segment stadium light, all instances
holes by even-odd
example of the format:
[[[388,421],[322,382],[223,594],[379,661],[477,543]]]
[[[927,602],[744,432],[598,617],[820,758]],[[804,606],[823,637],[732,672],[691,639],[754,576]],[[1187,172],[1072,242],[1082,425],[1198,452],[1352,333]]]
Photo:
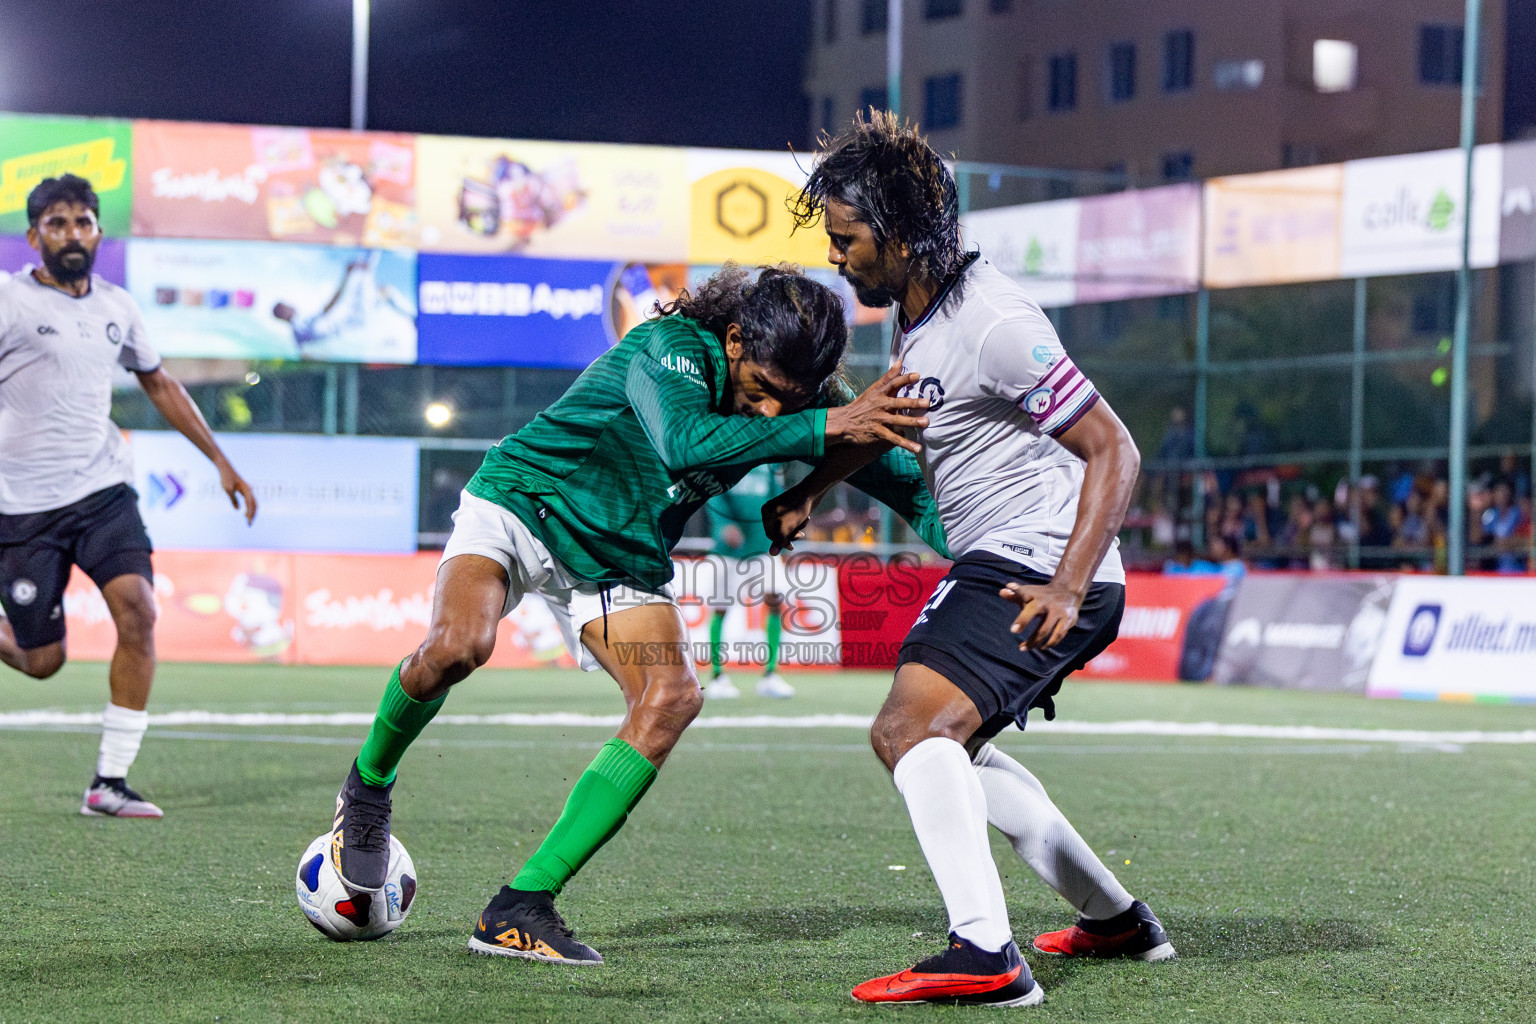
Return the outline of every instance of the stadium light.
[[[427,423],[434,428],[441,428],[449,424],[453,417],[453,411],[447,404],[440,402],[433,402],[426,407],[424,414]]]
[[[369,45],[370,0],[352,0],[353,40],[351,101],[351,130],[364,131],[366,123],[368,50]]]

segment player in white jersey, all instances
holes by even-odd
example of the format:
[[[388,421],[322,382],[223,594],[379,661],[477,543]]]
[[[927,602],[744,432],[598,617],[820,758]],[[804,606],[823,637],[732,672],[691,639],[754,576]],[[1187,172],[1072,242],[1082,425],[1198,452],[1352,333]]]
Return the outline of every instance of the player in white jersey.
[[[982,256],[961,247],[955,181],[941,158],[912,129],[879,112],[828,143],[794,208],[803,227],[824,218],[832,260],[865,306],[899,305],[891,359],[903,372],[921,375],[913,391],[929,401],[919,458],[955,560],[904,641],[892,690],[871,731],[874,750],[892,772],[951,919],[946,951],[907,970],[858,985],[854,998],[871,1002],[941,1001],[1016,1006],[1036,1004],[1044,997],[1014,943],[998,871],[989,851],[988,821],[1006,835],[1020,856],[1079,913],[1072,928],[1035,938],[1035,949],[1050,954],[1164,959],[1175,955],[1161,924],[1146,904],[1131,897],[1067,821],[1031,773],[988,741],[1011,722],[1023,728],[1032,707],[1054,717],[1052,700],[1066,676],[1106,649],[1117,633],[1124,604],[1124,578],[1116,542],[1139,466],[1139,454],[1125,427],[1067,355],[1041,309]],[[820,495],[858,460],[829,461],[763,511],[769,536],[784,545],[794,538]]]
[[[55,674],[65,662],[64,590],[76,565],[100,587],[117,631],[96,774],[82,801],[82,814],[158,819],[163,812],[128,786],[125,777],[136,757],[148,723],[147,702],[155,670],[153,577],[150,541],[138,512],[128,445],[109,417],[113,374],[120,367],[132,371],[159,412],[218,466],[224,490],[250,522],[257,509],[252,489],[231,467],[184,388],[160,367],[160,357],[146,336],[139,310],[126,291],[90,273],[101,238],[98,197],[85,179],[69,174],[41,181],[28,197],[29,241],[43,264],[0,283],[0,613],[0,662],[40,680]]]

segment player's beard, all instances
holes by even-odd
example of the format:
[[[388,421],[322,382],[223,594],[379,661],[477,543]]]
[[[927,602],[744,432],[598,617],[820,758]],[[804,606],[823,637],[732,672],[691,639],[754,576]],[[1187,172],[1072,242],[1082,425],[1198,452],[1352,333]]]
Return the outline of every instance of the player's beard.
[[[87,278],[91,273],[94,262],[94,253],[78,242],[69,242],[50,252],[44,249],[41,254],[44,266],[52,278],[61,283],[73,283]]]
[[[852,287],[855,295],[860,304],[868,308],[885,308],[891,306],[896,300],[896,292],[887,286],[869,284],[852,275],[844,267],[839,270],[840,275]]]

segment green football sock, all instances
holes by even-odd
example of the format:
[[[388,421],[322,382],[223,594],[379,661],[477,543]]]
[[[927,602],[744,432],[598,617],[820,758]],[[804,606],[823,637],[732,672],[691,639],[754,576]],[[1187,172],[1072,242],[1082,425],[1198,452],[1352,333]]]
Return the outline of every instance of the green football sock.
[[[376,786],[388,785],[394,781],[398,765],[407,749],[443,705],[447,695],[430,702],[417,701],[405,693],[400,682],[400,665],[392,673],[369,733],[357,758],[359,774],[365,783]]]
[[[767,652],[765,670],[765,675],[774,674],[778,664],[780,642],[782,630],[782,618],[779,609],[769,608],[766,624]]]
[[[636,806],[656,777],[658,769],[628,743],[616,738],[607,742],[574,786],[560,817],[542,844],[514,878],[510,888],[523,891],[547,891],[557,895],[569,879],[623,826],[629,812]]]
[[[717,678],[721,675],[723,668],[723,631],[726,615],[725,611],[715,611],[712,616],[710,624],[710,645],[713,677]]]

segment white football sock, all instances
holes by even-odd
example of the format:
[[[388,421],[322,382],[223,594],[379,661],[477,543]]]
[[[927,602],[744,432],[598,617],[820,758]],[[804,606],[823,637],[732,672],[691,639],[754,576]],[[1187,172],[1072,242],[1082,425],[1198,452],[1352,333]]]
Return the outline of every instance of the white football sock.
[[[104,710],[102,718],[102,735],[96,774],[105,778],[124,778],[135,759],[148,726],[149,716],[147,710],[132,710],[109,703]]]
[[[963,746],[951,739],[934,737],[917,744],[898,761],[893,773],[895,784],[907,804],[913,827],[946,906],[952,931],[989,953],[1001,950],[1012,938],[1000,878],[988,845],[986,797]]]
[[[1019,856],[1051,887],[1086,918],[1102,921],[1128,910],[1134,900],[1053,803],[1037,779],[1018,762],[989,743],[982,746],[973,762],[986,802],[990,823],[1006,836]]]

